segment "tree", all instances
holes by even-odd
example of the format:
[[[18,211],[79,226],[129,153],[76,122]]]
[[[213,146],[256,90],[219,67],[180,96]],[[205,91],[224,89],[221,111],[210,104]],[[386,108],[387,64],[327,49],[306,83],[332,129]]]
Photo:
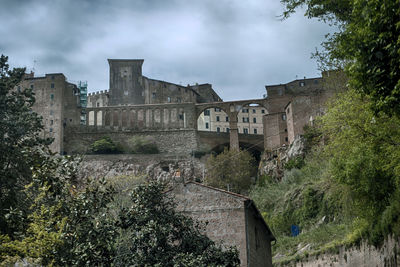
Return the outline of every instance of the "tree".
[[[183,213],[175,211],[175,203],[163,193],[165,186],[156,182],[137,186],[131,193],[130,197],[132,202],[130,207],[122,209],[119,214],[120,238],[117,244],[117,251],[114,263],[117,266],[229,266],[239,266],[239,261],[237,249],[232,248],[224,249],[216,244],[200,232],[199,227],[193,220],[187,217]]]
[[[380,110],[389,115],[400,115],[400,44],[399,40],[400,32],[400,7],[397,0],[368,0],[364,1],[350,0],[280,0],[285,6],[284,18],[288,16],[301,6],[306,6],[306,16],[316,18],[333,23],[340,30],[332,35],[328,35],[326,41],[322,44],[326,52],[317,53],[325,66],[343,66],[349,78],[349,82],[352,87],[363,95],[369,96],[373,104],[369,107],[377,114]]]
[[[399,150],[400,142],[400,119],[396,116],[391,117],[381,112],[377,115],[370,109],[374,103],[370,97],[364,97],[353,89],[338,95],[329,106],[326,114],[322,118],[321,124],[323,133],[327,138],[328,142],[325,148],[325,152],[330,162],[330,172],[334,180],[349,187],[354,198],[355,205],[358,212],[357,216],[366,220],[370,226],[368,233],[372,241],[377,242],[386,235],[394,232],[400,235],[400,210],[398,204],[400,200],[400,154]]]
[[[206,164],[207,174],[205,179],[205,183],[212,186],[223,189],[228,189],[231,191],[239,193],[247,193],[252,183],[252,179],[256,176],[257,170],[254,159],[249,152],[242,150],[238,151],[225,149],[222,153],[216,156],[212,155],[208,159]]]
[[[13,236],[15,232],[19,232],[27,210],[30,204],[27,201],[24,191],[24,187],[32,181],[32,168],[41,165],[43,151],[47,150],[47,146],[53,140],[41,138],[38,133],[43,129],[41,117],[31,110],[35,101],[34,94],[30,88],[21,88],[17,86],[21,81],[25,72],[25,68],[10,69],[7,63],[8,57],[1,55],[0,60],[0,170],[0,225],[1,233],[6,233]]]

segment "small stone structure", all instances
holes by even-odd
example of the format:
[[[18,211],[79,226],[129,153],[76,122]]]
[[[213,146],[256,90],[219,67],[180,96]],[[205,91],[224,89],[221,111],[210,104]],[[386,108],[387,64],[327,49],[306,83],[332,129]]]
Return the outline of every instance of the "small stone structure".
[[[209,238],[217,242],[221,242],[226,246],[236,246],[239,251],[241,266],[272,266],[271,247],[271,243],[275,238],[256,207],[253,201],[247,197],[237,194],[191,181],[186,183],[178,183],[167,193],[172,195],[175,199],[177,203],[177,209],[184,212],[194,219],[205,224],[205,232]]]

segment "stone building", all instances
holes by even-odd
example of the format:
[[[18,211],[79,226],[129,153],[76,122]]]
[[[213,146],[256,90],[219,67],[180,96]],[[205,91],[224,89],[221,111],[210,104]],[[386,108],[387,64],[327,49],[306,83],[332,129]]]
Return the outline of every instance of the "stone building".
[[[164,81],[148,78],[142,75],[142,67],[144,60],[140,59],[108,59],[110,70],[109,91],[102,91],[90,94],[88,98],[88,107],[116,106],[127,105],[159,104],[168,103],[193,103],[220,102],[222,100],[212,88],[212,84],[198,84],[185,86]]]
[[[286,84],[270,85],[266,85],[267,98],[276,103],[283,105],[280,111],[267,114],[263,119],[264,125],[269,126],[264,128],[264,146],[268,151],[284,145],[288,145],[292,143],[296,137],[304,133],[303,127],[307,124],[312,123],[315,118],[323,114],[325,109],[327,100],[338,91],[342,90],[345,86],[345,78],[342,72],[324,72],[321,77],[295,80]]]
[[[33,107],[33,110],[43,117],[44,131],[41,133],[43,137],[50,137],[55,139],[49,148],[53,151],[62,154],[64,153],[64,130],[67,125],[80,125],[81,113],[79,91],[78,87],[74,84],[68,82],[62,73],[57,73],[47,74],[41,77],[35,77],[33,72],[25,75],[24,79],[18,87],[28,88],[32,88],[35,95],[36,101]]]
[[[215,188],[194,182],[179,183],[169,192],[175,199],[177,203],[177,209],[184,212],[194,219],[206,225],[205,231],[208,237],[216,242],[221,242],[226,246],[236,246],[239,252],[241,266],[272,266],[271,247],[271,243],[275,238],[256,207],[253,201],[247,197],[238,194]]]

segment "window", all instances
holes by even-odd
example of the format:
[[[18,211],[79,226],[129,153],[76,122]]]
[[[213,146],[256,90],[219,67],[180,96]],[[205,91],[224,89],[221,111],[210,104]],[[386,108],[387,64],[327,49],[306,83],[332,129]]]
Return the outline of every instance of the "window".
[[[170,103],[171,103],[171,97],[168,96],[167,98],[167,102]]]
[[[229,122],[229,117],[227,115],[225,119],[226,119],[226,122]]]
[[[34,89],[34,85],[32,83],[30,86],[31,89]]]
[[[177,97],[177,103],[181,103],[181,98],[179,97]]]
[[[286,127],[284,131],[287,132],[287,131]]]
[[[286,121],[286,114],[282,114],[282,120],[285,121]]]
[[[53,128],[51,128],[49,129],[50,133],[53,132]]]
[[[215,108],[215,112],[221,112],[221,109],[219,108]]]
[[[288,142],[288,137],[285,137],[285,141]]]
[[[265,114],[265,110],[263,108],[261,111],[262,114]]]
[[[314,80],[314,84],[318,84],[318,80]]]
[[[183,114],[179,114],[179,119],[182,120],[184,119],[184,115]]]
[[[243,131],[244,134],[248,134],[248,128],[244,128]]]
[[[50,125],[53,125],[53,120],[50,120]]]
[[[305,82],[303,81],[299,83],[300,87],[304,87],[305,86]]]
[[[257,134],[257,129],[254,129],[254,134]]]
[[[226,132],[229,133],[230,132],[230,128],[226,128]]]
[[[216,116],[216,121],[219,122],[220,120],[220,116]]]
[[[96,103],[96,106],[99,107],[100,107],[100,103]]]
[[[204,110],[204,116],[210,116],[210,111],[211,110],[208,109]]]
[[[50,110],[50,115],[53,115],[53,110]]]
[[[285,113],[289,114],[290,112],[290,108],[287,108],[287,112]]]
[[[253,123],[256,123],[256,118],[253,118]]]
[[[218,134],[219,132],[220,134],[220,127],[218,127],[216,129]]]
[[[51,78],[53,81],[55,77],[54,76],[53,74],[51,77]]]
[[[205,124],[205,128],[208,129],[209,129],[209,123],[207,121]]]
[[[51,94],[50,96],[51,100],[54,100],[54,94]]]
[[[155,99],[156,97],[156,93],[154,91],[152,94],[152,98]]]
[[[51,88],[54,88],[54,83],[51,83]]]
[[[244,117],[242,118],[243,122],[249,122],[249,118],[248,117]]]
[[[249,109],[242,109],[242,113],[248,113],[249,111]]]
[[[256,113],[256,109],[252,109],[252,112],[255,113]]]

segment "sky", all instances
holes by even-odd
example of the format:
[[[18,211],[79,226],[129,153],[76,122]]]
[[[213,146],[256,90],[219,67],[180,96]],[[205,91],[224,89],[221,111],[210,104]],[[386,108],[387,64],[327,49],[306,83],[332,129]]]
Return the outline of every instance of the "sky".
[[[232,100],[261,98],[265,92],[265,85],[285,83],[303,77],[311,78],[320,76],[316,62],[311,55],[324,39],[325,34],[331,31],[330,27],[322,22],[305,18],[302,9],[287,20],[280,20],[283,9],[280,0],[97,0],[0,0],[0,53],[8,56],[10,65],[14,67],[26,67],[28,71],[33,70],[37,76],[47,73],[63,73],[70,82],[87,81],[89,92],[109,89],[109,73],[108,58],[123,59],[144,59],[143,75],[147,77],[179,84],[211,83],[216,91],[225,101]]]

